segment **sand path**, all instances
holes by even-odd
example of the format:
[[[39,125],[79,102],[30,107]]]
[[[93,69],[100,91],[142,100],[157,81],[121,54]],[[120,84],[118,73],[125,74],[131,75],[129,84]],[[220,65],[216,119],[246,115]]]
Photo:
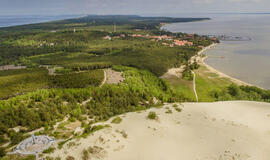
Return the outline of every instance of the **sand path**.
[[[107,78],[107,74],[105,70],[103,70],[104,74],[104,78],[102,82],[99,87],[102,87],[106,82]]]
[[[193,75],[193,89],[196,99],[197,103],[198,101],[198,96],[196,90],[196,75],[194,71],[191,71]]]

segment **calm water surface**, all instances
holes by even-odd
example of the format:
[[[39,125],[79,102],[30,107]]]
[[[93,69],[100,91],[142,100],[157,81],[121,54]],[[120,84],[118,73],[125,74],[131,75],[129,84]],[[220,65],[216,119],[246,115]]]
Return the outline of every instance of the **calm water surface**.
[[[4,27],[20,25],[36,23],[47,22],[49,21],[60,20],[72,18],[80,17],[80,15],[64,15],[46,16],[35,15],[23,16],[1,16],[0,14],[0,27]]]
[[[211,17],[213,20],[199,22],[181,23],[171,24],[164,27],[168,30],[175,32],[179,32],[196,33],[204,35],[211,34],[221,34],[237,36],[247,36],[253,39],[250,41],[230,41],[232,42],[225,41],[213,48],[207,51],[208,59],[206,59],[206,63],[215,68],[231,76],[266,89],[270,89],[270,15],[257,15],[248,14],[244,15],[209,15],[206,17]]]

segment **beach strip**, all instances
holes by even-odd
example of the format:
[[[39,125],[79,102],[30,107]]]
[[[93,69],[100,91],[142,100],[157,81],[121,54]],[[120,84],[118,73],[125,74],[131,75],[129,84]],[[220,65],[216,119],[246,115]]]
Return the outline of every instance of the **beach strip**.
[[[198,62],[206,67],[209,71],[214,73],[218,75],[220,77],[227,78],[231,80],[233,82],[239,85],[251,86],[255,86],[253,85],[248,83],[235,78],[228,75],[220,71],[219,71],[206,63],[205,60],[206,58],[207,60],[208,56],[202,57],[201,58],[201,54],[202,54],[208,50],[216,46],[217,44],[215,43],[211,45],[207,47],[206,47],[199,52],[198,53],[198,58],[199,56]]]

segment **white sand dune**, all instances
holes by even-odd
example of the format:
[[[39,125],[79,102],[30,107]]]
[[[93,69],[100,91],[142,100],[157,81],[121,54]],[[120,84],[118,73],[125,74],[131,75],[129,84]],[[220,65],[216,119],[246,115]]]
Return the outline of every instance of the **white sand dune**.
[[[76,140],[77,146],[68,148],[66,144],[62,150],[56,150],[52,155],[61,157],[64,159],[67,155],[71,155],[77,159],[81,159],[82,154],[82,150],[95,145],[105,149],[99,156],[92,156],[92,159],[125,160],[270,160],[270,104],[254,102],[234,101],[236,102],[200,103],[186,103],[181,106],[183,112],[178,112],[173,109],[172,104],[168,104],[161,108],[148,110],[141,113],[129,113],[123,116],[123,121],[119,124],[111,124],[111,128],[106,129],[99,131],[85,139]],[[153,111],[158,114],[159,120],[149,120],[146,118],[149,111]],[[174,112],[171,114],[165,114],[167,106]],[[119,131],[124,131],[129,135],[125,139]]]

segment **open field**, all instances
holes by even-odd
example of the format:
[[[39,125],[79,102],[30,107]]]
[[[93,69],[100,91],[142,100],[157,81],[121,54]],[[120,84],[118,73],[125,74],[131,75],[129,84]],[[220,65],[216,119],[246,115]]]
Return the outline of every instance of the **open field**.
[[[217,74],[213,73],[207,69],[204,65],[201,65],[199,69],[195,70],[196,76],[196,88],[198,95],[199,101],[204,102],[211,102],[216,101],[216,99],[211,93],[214,91],[221,91],[225,89],[233,83],[230,79],[221,77],[220,78]],[[175,91],[183,95],[193,101],[196,101],[195,94],[194,96],[193,89],[193,82],[189,80],[183,79],[180,73],[180,77],[172,76],[166,78],[166,79]]]

